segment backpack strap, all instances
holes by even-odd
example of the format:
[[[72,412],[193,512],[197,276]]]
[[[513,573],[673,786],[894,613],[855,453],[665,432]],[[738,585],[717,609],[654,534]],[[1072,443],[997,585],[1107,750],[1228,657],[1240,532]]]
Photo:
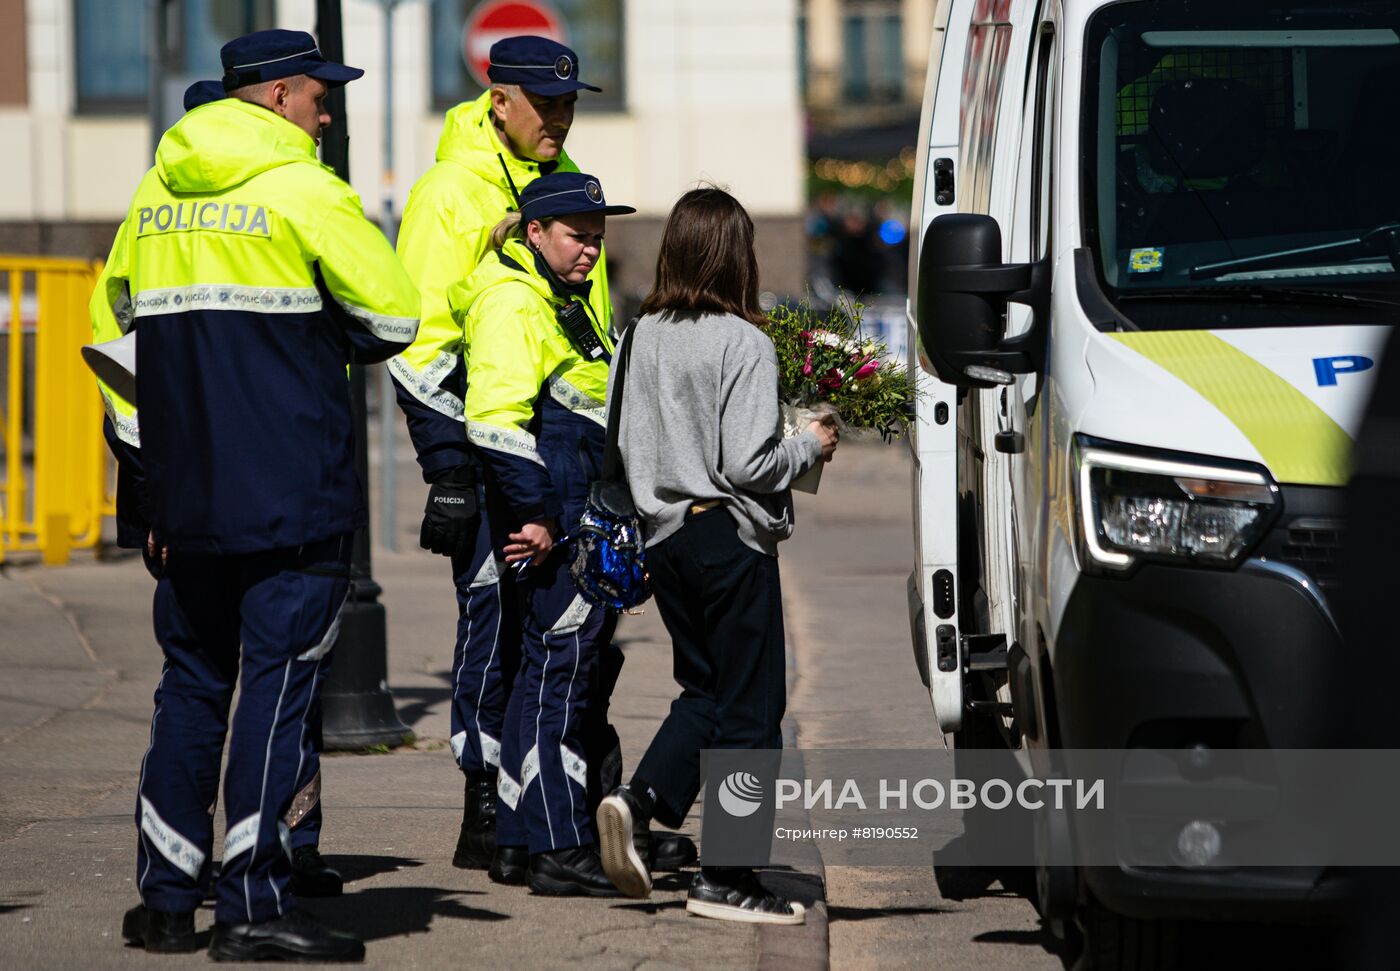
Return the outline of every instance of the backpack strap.
[[[605,483],[622,479],[619,441],[620,431],[621,407],[626,375],[629,363],[634,334],[640,322],[639,319],[633,321],[623,336],[622,345],[618,350],[619,358],[618,370],[613,384],[611,399],[608,405],[608,414],[606,440],[601,478]]]

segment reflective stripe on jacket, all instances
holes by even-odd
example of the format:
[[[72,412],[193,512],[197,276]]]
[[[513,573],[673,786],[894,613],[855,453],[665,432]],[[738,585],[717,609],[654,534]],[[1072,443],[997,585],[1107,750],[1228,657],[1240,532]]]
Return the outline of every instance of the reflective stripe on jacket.
[[[266,108],[224,99],[190,111],[165,134],[134,197],[91,305],[95,336],[136,327],[140,454],[153,526],[170,548],[195,552],[240,553],[302,544],[353,530],[366,522],[365,506],[355,469],[346,364],[380,362],[410,345],[416,333],[419,303],[416,291],[382,234],[367,220],[354,191],[316,158],[314,141],[297,127]],[[109,397],[109,408],[121,417],[120,403]]]
[[[590,483],[600,474],[606,422],[604,406],[608,373],[607,359],[586,360],[576,351],[556,318],[564,300],[537,271],[534,254],[518,239],[510,239],[501,252],[488,255],[469,278],[448,289],[451,312],[461,322],[466,348],[468,380],[464,414],[469,438],[492,471],[494,479],[519,522],[561,516],[561,529],[570,533],[582,511]],[[604,326],[590,313],[594,328],[609,353],[613,348]]]
[[[519,192],[541,174],[541,164],[519,159],[504,147],[492,123],[489,90],[474,101],[463,103],[448,111],[436,155],[436,164],[415,183],[406,205],[398,239],[398,253],[422,295],[422,322],[415,344],[389,364],[418,458],[427,479],[470,460],[461,418],[466,372],[462,359],[462,328],[453,318],[447,295],[448,287],[467,278],[490,251],[489,232],[516,205],[511,185]],[[588,279],[593,282],[589,303],[605,328],[611,325],[605,260],[601,258]],[[566,152],[555,166],[545,165],[545,171],[578,171]]]

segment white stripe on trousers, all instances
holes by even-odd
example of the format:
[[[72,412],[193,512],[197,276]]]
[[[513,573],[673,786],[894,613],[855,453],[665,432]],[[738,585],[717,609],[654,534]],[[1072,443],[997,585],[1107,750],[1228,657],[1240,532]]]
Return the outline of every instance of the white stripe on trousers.
[[[158,703],[153,713],[148,746],[142,760],[138,786],[138,806],[143,792],[146,777],[148,760],[155,743],[156,724],[162,705]],[[149,845],[145,836],[138,824],[138,836],[146,846],[147,856],[146,868],[138,877],[138,893],[144,894],[144,885],[150,871],[152,862],[152,849]],[[168,656],[163,664],[161,677],[158,682],[156,694],[163,696],[163,685],[170,668]]]
[[[576,676],[581,650],[581,643],[576,630],[574,635],[575,645],[575,662],[565,700],[564,717],[561,733],[561,767],[562,765],[562,743],[564,734],[567,730],[572,702],[572,691]],[[570,800],[570,818],[578,845],[582,843],[582,839],[577,827],[577,816],[572,789],[566,781],[565,786]]]
[[[480,712],[485,689],[485,682],[498,648],[500,637],[502,608],[501,603],[501,586],[499,578],[495,584],[497,613],[497,624],[490,654],[482,674],[481,685],[477,701],[475,717],[476,727],[484,767],[492,763],[486,752],[485,738],[480,725]],[[494,551],[488,558],[494,560]],[[497,765],[499,761],[499,752],[497,758]],[[501,678],[504,679],[504,671]]]
[[[251,899],[248,883],[248,875],[256,858],[257,847],[261,834],[261,825],[265,808],[266,792],[271,759],[271,752],[282,705],[284,699],[293,660],[289,658],[284,668],[284,680],[274,713],[266,747],[262,785],[258,813],[258,827],[255,833],[254,842],[245,870],[243,881],[245,896],[245,907],[249,923],[254,922],[251,906]],[[279,917],[283,914],[281,899],[274,882],[269,875],[269,882],[275,895]]]

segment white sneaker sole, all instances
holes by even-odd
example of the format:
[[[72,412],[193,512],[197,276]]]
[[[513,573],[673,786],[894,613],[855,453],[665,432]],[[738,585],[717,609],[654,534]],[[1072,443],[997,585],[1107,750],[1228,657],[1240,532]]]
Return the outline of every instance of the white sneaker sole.
[[[729,905],[689,899],[686,904],[686,909],[689,913],[708,918],[738,922],[758,924],[793,925],[802,925],[805,921],[805,908],[799,903],[791,902],[792,914],[781,914],[748,910]]]
[[[649,897],[652,887],[651,874],[637,853],[633,841],[633,822],[630,809],[620,797],[608,796],[601,802],[597,814],[602,866],[608,877],[621,893],[630,898],[643,899]]]

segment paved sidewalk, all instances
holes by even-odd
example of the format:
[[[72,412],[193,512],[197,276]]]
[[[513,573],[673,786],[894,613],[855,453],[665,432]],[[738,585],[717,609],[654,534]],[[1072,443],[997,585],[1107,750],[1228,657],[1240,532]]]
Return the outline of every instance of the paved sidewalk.
[[[819,871],[779,875],[789,892],[812,910],[806,928],[756,928],[689,917],[683,910],[685,878],[662,876],[650,901],[549,900],[489,883],[484,873],[455,870],[449,863],[460,815],[462,784],[447,747],[450,652],[456,610],[445,561],[417,550],[416,533],[424,488],[400,451],[398,554],[375,550],[374,569],[388,613],[390,681],[402,716],[419,738],[413,747],[385,754],[328,756],[323,766],[326,821],[322,850],[349,880],[343,899],[305,903],[330,924],[360,933],[368,942],[367,966],[390,968],[735,968],[820,967],[826,962],[826,929]],[[108,564],[80,558],[68,568],[6,567],[0,578],[0,817],[0,968],[204,967],[205,955],[160,957],[122,946],[119,931],[122,912],[133,904],[135,772],[145,746],[161,654],[149,634],[151,581],[136,558]],[[625,620],[618,637],[628,659],[611,708],[631,767],[674,696],[667,639],[653,608]],[[213,922],[207,907],[196,919],[202,931]],[[687,830],[698,836],[698,813]],[[221,811],[215,845],[223,840]]]

